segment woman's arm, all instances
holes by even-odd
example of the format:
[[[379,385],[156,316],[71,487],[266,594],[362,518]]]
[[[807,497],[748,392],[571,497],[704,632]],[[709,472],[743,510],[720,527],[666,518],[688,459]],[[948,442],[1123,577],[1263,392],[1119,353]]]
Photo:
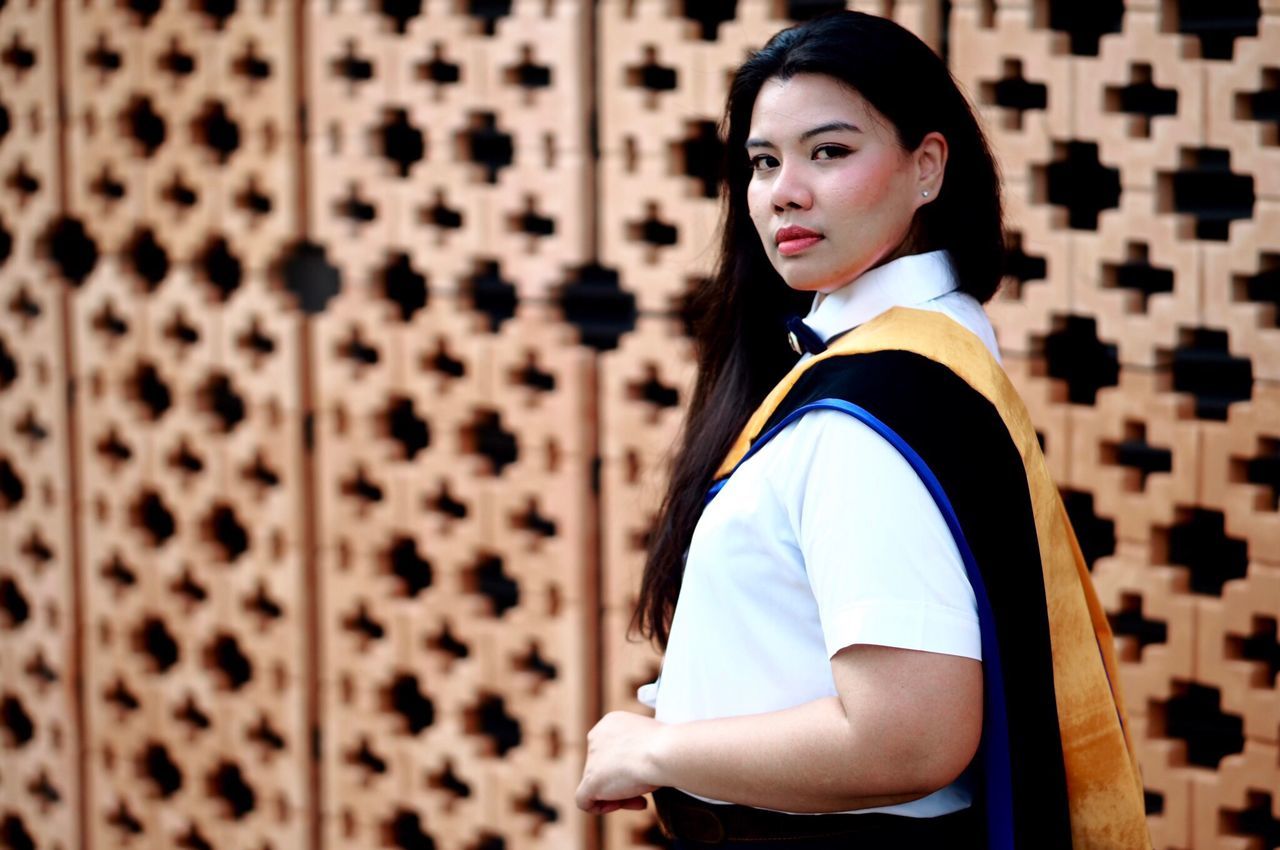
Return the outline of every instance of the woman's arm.
[[[838,696],[819,699],[779,711],[728,718],[659,725],[652,737],[644,781],[659,786],[674,786],[702,796],[766,808],[797,812],[827,812],[894,804],[923,796],[951,783],[974,757],[981,735],[982,679],[980,662],[963,657],[869,645],[854,645],[843,649],[831,659]]]

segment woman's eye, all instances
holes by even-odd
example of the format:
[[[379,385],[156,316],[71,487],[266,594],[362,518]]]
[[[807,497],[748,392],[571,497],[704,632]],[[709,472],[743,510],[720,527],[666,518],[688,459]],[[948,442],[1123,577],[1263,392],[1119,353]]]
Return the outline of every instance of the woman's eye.
[[[849,150],[837,145],[822,145],[814,150],[814,157],[818,159],[835,159],[843,157],[849,154]],[[754,172],[777,166],[777,159],[771,155],[761,154],[751,158],[749,162],[750,167]],[[825,152],[826,156],[818,156]]]
[[[848,150],[838,146],[832,145],[823,145],[815,150],[815,156],[825,151],[828,153],[827,159],[838,158],[848,154]]]

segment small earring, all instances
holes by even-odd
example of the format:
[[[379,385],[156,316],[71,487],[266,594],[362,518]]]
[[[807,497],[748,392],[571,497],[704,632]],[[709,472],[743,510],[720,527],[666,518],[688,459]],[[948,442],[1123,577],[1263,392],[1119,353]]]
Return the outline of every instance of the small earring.
[[[929,190],[925,190],[921,193],[923,197],[928,197],[929,195]]]

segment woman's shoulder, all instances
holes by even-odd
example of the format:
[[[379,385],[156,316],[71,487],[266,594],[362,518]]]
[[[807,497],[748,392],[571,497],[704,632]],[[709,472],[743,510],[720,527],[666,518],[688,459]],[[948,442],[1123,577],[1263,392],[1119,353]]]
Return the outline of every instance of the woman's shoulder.
[[[995,330],[983,305],[971,294],[958,290],[954,290],[929,301],[916,305],[918,308],[932,310],[946,315],[979,338],[997,361],[1002,361]]]
[[[784,426],[771,441],[773,450],[769,455],[778,475],[802,474],[815,464],[837,466],[851,459],[866,458],[871,454],[894,450],[884,437],[864,421],[842,409],[830,408],[815,408],[807,411]]]

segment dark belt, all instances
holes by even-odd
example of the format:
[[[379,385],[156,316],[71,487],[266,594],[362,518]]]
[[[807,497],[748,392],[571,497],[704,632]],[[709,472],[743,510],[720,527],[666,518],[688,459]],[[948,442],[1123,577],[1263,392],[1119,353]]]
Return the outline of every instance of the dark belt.
[[[881,813],[788,814],[747,806],[708,803],[671,787],[660,787],[652,792],[661,830],[666,837],[706,843],[740,840],[778,840],[844,836],[859,836],[903,839],[907,841],[921,841],[944,837],[948,843],[931,846],[968,846],[970,839],[976,836],[976,817],[970,808],[934,818],[917,818]]]

